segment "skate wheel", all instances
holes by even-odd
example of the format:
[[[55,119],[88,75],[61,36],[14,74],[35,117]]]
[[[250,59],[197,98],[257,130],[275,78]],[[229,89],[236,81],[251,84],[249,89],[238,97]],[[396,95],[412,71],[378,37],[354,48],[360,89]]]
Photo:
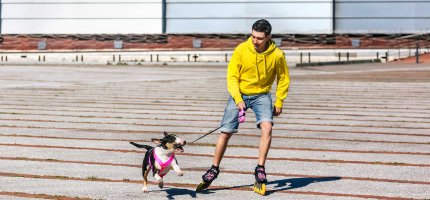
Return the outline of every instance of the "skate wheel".
[[[197,186],[196,191],[196,192],[200,192],[204,190],[209,187],[209,184],[204,181],[203,181]]]
[[[265,195],[266,191],[266,185],[265,183],[261,183],[255,182],[254,185],[254,189],[253,189],[255,193],[262,195]]]
[[[263,183],[261,186],[261,189],[259,194],[261,195],[265,195],[266,191],[266,184]]]

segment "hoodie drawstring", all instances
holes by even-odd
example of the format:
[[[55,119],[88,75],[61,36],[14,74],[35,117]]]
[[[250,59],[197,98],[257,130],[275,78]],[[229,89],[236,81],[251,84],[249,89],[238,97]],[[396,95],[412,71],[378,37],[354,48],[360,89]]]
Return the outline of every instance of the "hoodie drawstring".
[[[264,70],[265,69],[264,73],[265,71],[265,76],[267,76],[267,72],[268,74],[267,69],[266,56],[264,53],[264,68],[265,66]]]
[[[259,54],[255,53],[256,68],[257,74],[256,72],[257,76],[257,79],[260,80],[260,75],[258,65],[258,55]]]
[[[259,81],[260,79],[261,81],[260,76],[261,78],[259,69],[258,64],[259,64],[258,59],[258,55],[259,54],[255,53],[256,67],[257,74],[257,78]],[[267,66],[266,55],[264,54],[262,54],[264,61],[264,69],[263,74],[264,72],[263,76],[266,76],[268,72],[267,71]]]

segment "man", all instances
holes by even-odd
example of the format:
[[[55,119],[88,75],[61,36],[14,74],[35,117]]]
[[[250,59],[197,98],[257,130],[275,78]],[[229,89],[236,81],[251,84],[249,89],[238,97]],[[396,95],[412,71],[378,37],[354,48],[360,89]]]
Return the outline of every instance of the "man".
[[[216,146],[212,167],[202,176],[203,181],[196,190],[199,192],[206,189],[219,174],[219,165],[227,147],[228,142],[232,135],[238,131],[239,122],[238,121],[239,111],[251,108],[254,112],[256,116],[256,125],[261,131],[261,136],[259,148],[259,155],[258,164],[255,170],[256,183],[263,184],[267,182],[265,170],[264,166],[271,143],[271,138],[273,122],[273,116],[279,116],[282,112],[283,102],[287,95],[289,86],[289,75],[285,57],[283,51],[276,47],[275,43],[271,40],[271,25],[267,20],[261,19],[252,24],[252,32],[248,40],[238,45],[234,51],[228,66],[227,79],[227,84],[228,90],[231,96],[226,107],[223,119],[221,124],[222,128]],[[276,77],[277,79],[276,101],[273,107],[270,91]],[[264,195],[265,189],[264,192],[258,192]]]

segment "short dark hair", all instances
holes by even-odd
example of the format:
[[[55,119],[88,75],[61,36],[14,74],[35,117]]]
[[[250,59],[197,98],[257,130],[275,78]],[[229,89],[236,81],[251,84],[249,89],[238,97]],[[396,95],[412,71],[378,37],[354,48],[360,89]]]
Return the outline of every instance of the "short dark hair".
[[[266,36],[271,34],[271,32],[272,28],[270,23],[266,20],[265,19],[261,19],[254,22],[254,24],[252,26],[252,30],[254,30],[258,32],[264,32]]]

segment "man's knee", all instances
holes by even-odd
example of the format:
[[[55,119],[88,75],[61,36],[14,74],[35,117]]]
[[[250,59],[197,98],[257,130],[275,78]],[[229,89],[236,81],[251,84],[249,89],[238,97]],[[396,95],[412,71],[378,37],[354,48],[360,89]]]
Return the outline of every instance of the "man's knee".
[[[233,134],[234,133],[221,132],[221,135],[220,133],[219,138],[226,140],[228,140]]]
[[[272,130],[272,123],[270,122],[262,122],[261,124],[260,122],[260,127],[263,132],[268,133],[270,134]]]

